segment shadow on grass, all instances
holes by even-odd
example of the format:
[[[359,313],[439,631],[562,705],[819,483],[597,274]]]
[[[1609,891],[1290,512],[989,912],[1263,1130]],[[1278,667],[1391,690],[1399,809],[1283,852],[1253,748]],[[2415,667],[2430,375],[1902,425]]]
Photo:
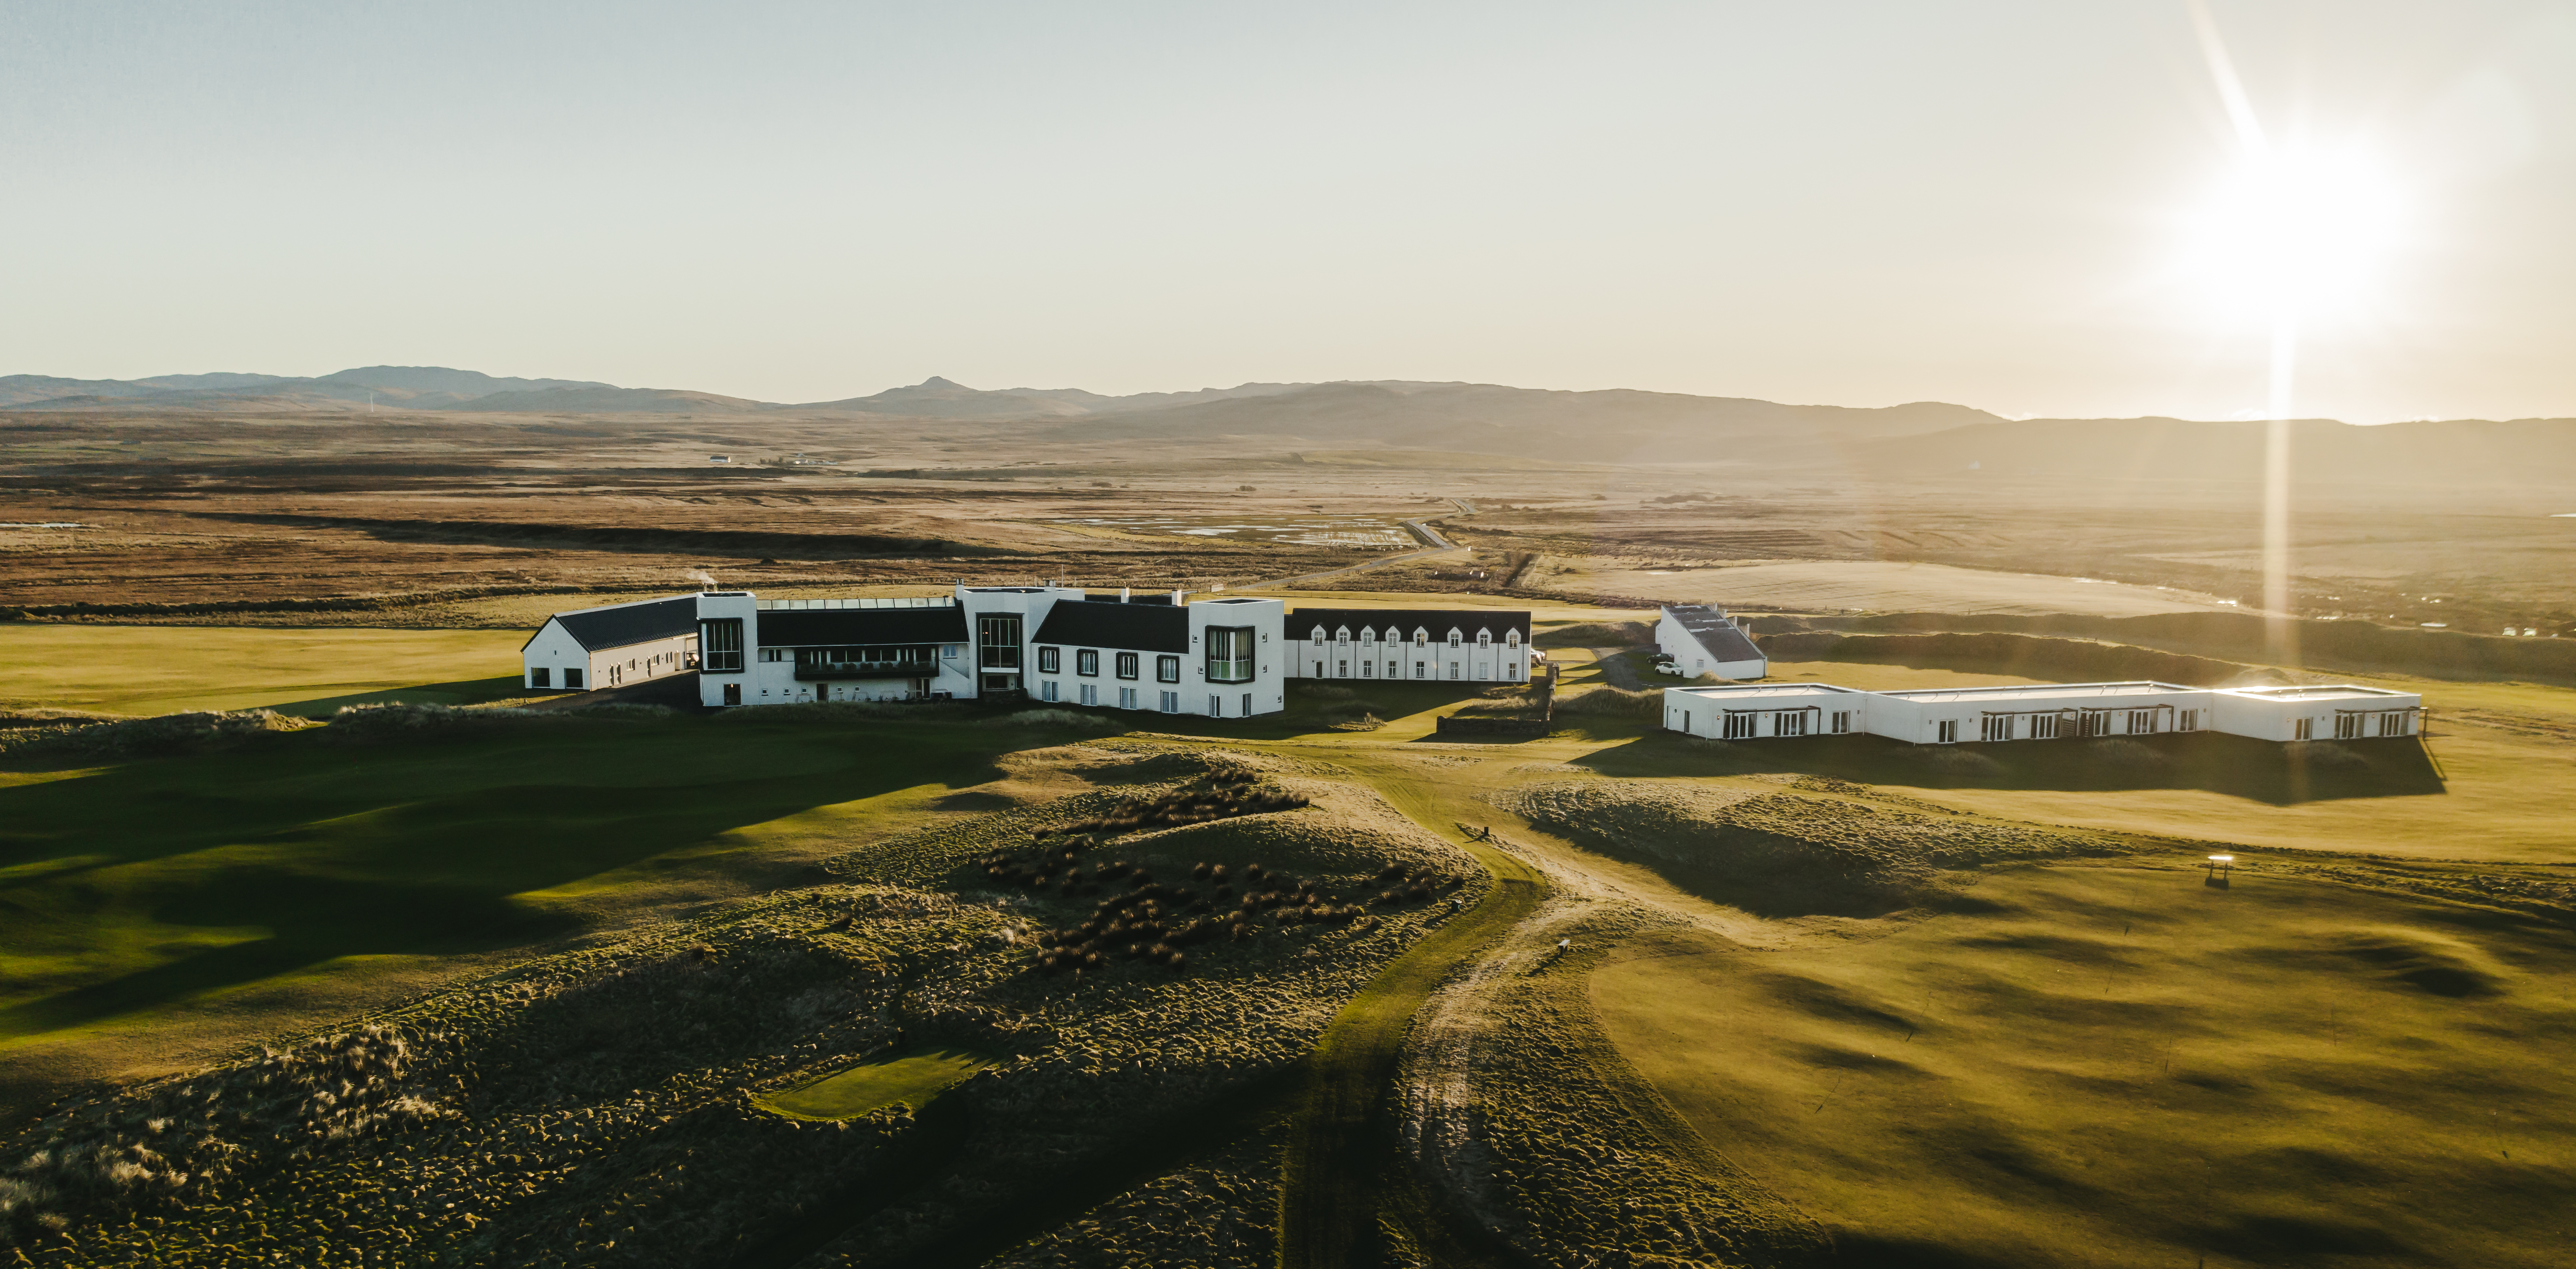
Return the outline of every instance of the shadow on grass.
[[[634,879],[649,884],[682,869],[765,872],[777,866],[757,852],[719,851],[688,857],[733,829],[933,782],[970,786],[999,776],[993,758],[1015,738],[973,726],[920,726],[893,745],[865,730],[808,726],[785,720],[570,722],[353,746],[310,731],[222,752],[125,763],[85,778],[0,789],[0,903],[17,914],[0,926],[0,951],[106,967],[0,1012],[0,1036],[79,1025],[355,955],[491,951],[562,935],[574,920],[524,896],[653,862]],[[131,932],[150,925],[266,929],[270,937],[165,961]]]
[[[469,705],[530,694],[516,675],[413,686],[310,699],[267,706],[276,713],[299,717],[327,717],[346,706],[400,703],[409,704]]]
[[[2287,745],[2212,732],[2073,740],[1922,746],[1862,734],[1724,743],[1693,740],[1656,730],[1573,761],[1612,776],[1661,776],[1787,772],[1816,774],[1868,784],[1926,787],[2071,791],[2197,789],[2283,806],[2317,801],[2440,794],[2448,789],[2425,747],[2415,738]]]

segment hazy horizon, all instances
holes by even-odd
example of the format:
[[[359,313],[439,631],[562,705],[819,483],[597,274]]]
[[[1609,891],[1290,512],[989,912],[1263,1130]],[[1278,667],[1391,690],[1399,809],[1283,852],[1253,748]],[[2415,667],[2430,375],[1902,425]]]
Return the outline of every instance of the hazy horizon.
[[[936,374],[975,387],[1076,387],[1111,395],[1269,382],[1401,379],[1571,390],[1626,388],[1861,408],[1940,400],[2012,417],[2248,417],[2265,405],[2261,324],[2219,310],[2175,271],[2194,213],[2232,164],[2226,118],[2179,2],[2093,5],[1858,6],[1791,12],[1732,7],[1310,9],[1280,16],[1161,6],[694,10],[465,7],[385,15],[281,4],[187,14],[123,5],[20,5],[0,51],[1,145],[24,191],[0,216],[20,250],[4,265],[6,372],[117,379],[219,371],[313,376],[370,364],[421,364],[798,402],[855,397]],[[2391,192],[2390,243],[2347,307],[2309,323],[2294,414],[2359,421],[2576,416],[2563,350],[2576,335],[2576,85],[2576,12],[2548,3],[2301,5],[2220,1],[2213,9],[2256,108],[2279,136],[2367,150]]]

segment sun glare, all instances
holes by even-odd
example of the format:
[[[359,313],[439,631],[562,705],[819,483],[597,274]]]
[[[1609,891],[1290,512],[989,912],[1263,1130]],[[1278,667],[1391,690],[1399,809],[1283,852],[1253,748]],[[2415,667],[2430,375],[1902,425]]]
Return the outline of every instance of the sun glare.
[[[2191,216],[2184,251],[2184,266],[2213,306],[2230,316],[2314,324],[2367,309],[2403,223],[2403,201],[2384,168],[2364,151],[2249,152],[2208,194]]]

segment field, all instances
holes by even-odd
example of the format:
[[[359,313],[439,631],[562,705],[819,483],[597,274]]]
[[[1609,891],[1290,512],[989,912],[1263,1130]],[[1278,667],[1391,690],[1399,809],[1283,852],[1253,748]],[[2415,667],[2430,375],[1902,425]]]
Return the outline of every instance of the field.
[[[2562,1051],[2576,1030],[2576,685],[2510,681],[2469,659],[2366,660],[2335,674],[2425,692],[2427,739],[2276,747],[2211,735],[1923,750],[1862,737],[1720,745],[1654,730],[1642,600],[1716,599],[1842,660],[1777,660],[1773,676],[1875,688],[2029,682],[2030,662],[1884,653],[1840,630],[1983,631],[1977,619],[2240,611],[2254,601],[2249,490],[2218,481],[1962,482],[1844,458],[1607,466],[1572,433],[1442,449],[1357,432],[1287,445],[1248,425],[1137,443],[1142,416],[1078,423],[860,418],[101,414],[0,420],[0,521],[0,554],[0,1155],[0,1255],[39,1264],[1503,1266],[2497,1265],[2551,1263],[2576,1186]],[[1238,721],[997,707],[515,711],[517,645],[546,613],[713,581],[782,596],[939,593],[960,580],[1281,594],[1297,605],[1528,608],[1563,684],[1547,735],[1485,739],[1436,732],[1442,714],[1514,708],[1467,685],[1359,683],[1293,689],[1286,714]],[[2556,506],[2411,489],[2303,489],[2298,612],[2413,630],[2576,629]],[[255,707],[308,720],[135,723],[83,749],[26,710],[148,715]],[[2107,656],[2194,655],[2292,677],[2235,643],[2086,632]],[[2240,860],[2222,888],[2197,863],[2223,849]],[[1459,544],[1415,554],[1407,520]]]

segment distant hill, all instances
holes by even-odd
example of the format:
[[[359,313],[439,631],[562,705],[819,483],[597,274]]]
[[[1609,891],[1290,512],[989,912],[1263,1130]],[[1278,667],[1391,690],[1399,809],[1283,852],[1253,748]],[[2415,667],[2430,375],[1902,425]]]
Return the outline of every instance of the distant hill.
[[[1124,412],[1186,403],[1295,392],[1314,385],[1246,383],[1235,388],[1109,396],[1078,389],[972,389],[936,375],[916,385],[891,389],[869,396],[783,407],[801,411],[847,411],[886,415],[1000,419],[1065,417]]]
[[[1967,481],[2017,478],[2204,481],[2234,475],[2253,481],[2263,474],[2267,423],[2141,419],[1994,421],[1850,448],[1843,461],[1852,469],[1873,476],[1938,477]],[[2457,420],[2362,426],[2321,419],[2292,424],[2292,471],[2299,482],[2503,485],[2563,485],[2576,480],[2576,419]]]
[[[365,403],[408,409],[442,409],[500,392],[571,388],[607,388],[611,385],[586,381],[500,377],[442,367],[369,366],[314,378],[224,372],[163,376],[134,380],[75,380],[29,375],[0,376],[0,408],[75,410],[106,408],[109,401],[148,401],[153,408],[232,412],[265,408],[310,409],[336,402]]]
[[[504,391],[441,407],[458,412],[593,413],[744,413],[776,408],[757,401],[686,390],[626,388],[594,385],[545,388],[525,391]]]
[[[1754,400],[1621,390],[1581,392],[1520,389],[1494,385],[1382,381],[1308,385],[1259,395],[1119,412],[1061,424],[1041,435],[1088,440],[1131,438],[1175,441],[1261,435],[1291,445],[1335,446],[1370,443],[1472,451],[1570,456],[1569,446],[1596,460],[1638,462],[1778,461],[1793,451],[1817,450],[1831,439],[1870,439],[1926,433],[1973,423],[2001,421],[1989,413],[1955,405],[1922,403],[1874,409],[1790,405]]]

